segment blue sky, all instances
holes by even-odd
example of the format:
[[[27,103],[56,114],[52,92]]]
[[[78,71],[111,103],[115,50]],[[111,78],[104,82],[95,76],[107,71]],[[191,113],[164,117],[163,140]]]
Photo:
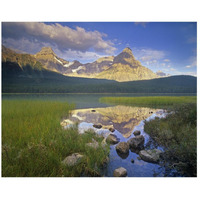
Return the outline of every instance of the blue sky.
[[[70,61],[74,60],[78,60],[83,63],[96,61],[95,60],[102,56],[115,55],[119,54],[125,47],[130,47],[135,57],[145,66],[149,68],[153,71],[162,71],[167,74],[176,75],[184,74],[196,76],[197,66],[196,61],[197,31],[196,22],[136,22],[84,22],[80,23],[76,22],[60,23],[52,23],[34,22],[16,23],[2,23],[2,41],[5,46],[25,52],[34,54],[40,50],[42,46],[51,46],[57,55],[60,57]]]

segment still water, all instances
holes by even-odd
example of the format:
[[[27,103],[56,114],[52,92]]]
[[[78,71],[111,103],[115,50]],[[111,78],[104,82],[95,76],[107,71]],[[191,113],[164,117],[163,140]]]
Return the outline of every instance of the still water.
[[[156,109],[140,107],[136,107],[124,106],[120,105],[112,106],[99,102],[99,97],[114,96],[125,96],[129,97],[134,96],[147,96],[147,94],[3,94],[1,99],[16,99],[21,100],[28,99],[33,100],[56,101],[65,101],[69,103],[73,103],[76,105],[76,109],[72,111],[68,119],[68,120],[79,123],[78,127],[80,133],[84,133],[84,131],[90,128],[94,130],[97,134],[101,134],[106,138],[111,132],[108,130],[110,126],[116,130],[113,132],[120,140],[120,142],[127,142],[130,138],[135,137],[133,133],[135,130],[139,130],[145,139],[145,149],[152,149],[156,148],[164,151],[164,149],[156,144],[149,136],[144,130],[144,126],[145,120],[150,120],[156,117],[166,117],[166,112],[162,109]],[[125,156],[118,155],[115,148],[116,145],[111,145],[110,150],[109,161],[106,167],[103,171],[103,175],[107,177],[112,177],[115,169],[119,167],[124,167],[127,171],[129,177],[152,177],[175,176],[179,176],[175,171],[167,169],[162,166],[144,161],[140,159],[138,153],[130,151],[129,149],[129,153]],[[161,96],[186,96],[186,94],[159,94]],[[95,124],[102,124],[102,129],[97,129],[92,126]],[[158,96],[158,94],[153,94],[149,94],[149,96]]]
[[[118,137],[121,142],[127,142],[130,138],[135,137],[133,133],[134,131],[139,130],[146,140],[144,145],[145,149],[154,149],[156,148],[165,151],[162,147],[157,145],[152,141],[150,137],[144,130],[144,122],[155,118],[156,117],[164,117],[168,114],[164,110],[160,109],[156,109],[141,107],[134,107],[118,105],[113,107],[108,106],[103,108],[99,108],[79,109],[73,110],[67,120],[70,122],[78,123],[79,134],[80,133],[84,134],[85,130],[91,129],[98,134],[102,135],[106,138],[110,133],[109,128],[113,128],[116,130],[112,133]],[[173,176],[178,174],[173,171],[166,171],[166,169],[158,164],[155,164],[143,161],[136,152],[129,150],[128,154],[124,155],[119,155],[115,148],[117,144],[110,146],[109,162],[106,168],[102,174],[107,177],[112,177],[115,169],[120,167],[124,167],[127,171],[129,177],[154,177]],[[93,127],[94,124],[101,124],[102,128],[98,129]],[[70,127],[71,123],[67,125],[62,125],[66,128]]]
[[[99,102],[99,98],[104,97],[110,97],[121,96],[128,97],[147,96],[196,96],[196,94],[190,93],[186,94],[185,92],[184,94],[180,93],[176,94],[176,93],[150,93],[149,94],[145,93],[119,93],[111,94],[113,93],[108,93],[106,94],[2,94],[2,99],[6,99],[31,100],[37,100],[56,101],[65,101],[69,103],[73,103],[76,105],[76,109],[87,108],[89,108],[94,107],[92,108],[101,107],[107,107],[108,105]]]

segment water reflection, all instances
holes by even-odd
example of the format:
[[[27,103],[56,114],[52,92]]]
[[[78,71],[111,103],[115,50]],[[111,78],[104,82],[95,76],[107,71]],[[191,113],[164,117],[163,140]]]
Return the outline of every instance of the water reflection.
[[[167,113],[161,109],[156,109],[140,107],[134,107],[118,105],[118,106],[102,108],[77,109],[72,111],[68,119],[63,121],[62,124],[66,128],[74,123],[78,123],[79,133],[83,133],[89,129],[93,129],[96,133],[101,134],[106,138],[110,133],[109,128],[113,128],[116,130],[112,133],[118,137],[121,142],[127,142],[130,138],[135,137],[132,133],[136,130],[139,130],[145,139],[144,148],[149,149],[157,148],[162,150],[162,148],[158,146],[155,146],[148,134],[144,130],[144,126],[145,120],[150,120],[156,117],[165,117]],[[131,148],[127,154],[120,154],[115,150],[116,144],[110,146],[109,162],[107,166],[103,175],[107,177],[112,177],[115,169],[119,167],[123,167],[127,169],[128,177],[150,177],[165,176],[165,169],[160,167],[160,165],[146,162],[140,159],[138,152]],[[101,125],[102,127],[100,129],[92,127],[95,125]]]
[[[137,126],[143,120],[149,118],[153,113],[157,113],[157,114],[162,110],[158,109],[154,109],[141,107],[134,107],[118,105],[118,106],[102,108],[97,108],[83,109],[73,110],[69,118],[72,122],[76,122],[80,123],[82,127],[84,127],[83,126],[82,122],[91,123],[91,127],[92,129],[92,124],[100,124],[102,125],[102,129],[108,129],[112,127],[123,135],[123,137],[128,138],[132,133],[136,125]],[[85,123],[84,126],[86,125]]]

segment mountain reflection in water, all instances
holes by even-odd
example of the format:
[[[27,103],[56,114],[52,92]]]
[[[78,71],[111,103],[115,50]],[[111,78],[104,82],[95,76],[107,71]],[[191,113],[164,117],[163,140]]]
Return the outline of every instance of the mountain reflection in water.
[[[140,107],[134,107],[118,105],[118,106],[102,108],[97,108],[83,109],[73,110],[69,118],[72,122],[80,122],[78,123],[85,122],[95,124],[100,124],[102,125],[102,129],[108,129],[112,127],[123,135],[123,137],[128,138],[132,133],[134,129],[134,127],[138,125],[142,120],[146,119],[152,115],[154,113],[160,114],[159,113],[160,109],[155,109]]]

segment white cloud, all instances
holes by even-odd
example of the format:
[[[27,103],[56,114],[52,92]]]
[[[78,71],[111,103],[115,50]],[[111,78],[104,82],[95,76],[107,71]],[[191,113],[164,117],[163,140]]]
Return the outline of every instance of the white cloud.
[[[176,71],[176,69],[174,68],[170,68],[170,71]]]
[[[195,72],[189,71],[191,72],[184,72],[176,71],[176,75],[184,75],[197,76],[197,73]]]
[[[162,60],[165,62],[171,62],[169,61],[171,60],[167,59]]]
[[[197,65],[197,57],[196,56],[192,56],[189,58],[190,64],[191,62],[191,67],[196,67]]]
[[[133,48],[133,53],[139,60],[144,61],[149,61],[163,59],[165,55],[165,52],[164,51],[156,50],[148,48],[140,48],[142,49]]]
[[[195,68],[197,65],[197,60],[196,56],[191,56],[189,59],[189,63],[191,64],[186,65],[185,68]]]
[[[72,60],[70,61],[77,60],[84,63],[87,62],[92,62],[96,60],[101,57],[107,56],[109,55],[104,55],[93,52],[88,51],[84,52],[72,50],[68,50],[64,52],[63,51],[63,55],[58,49],[54,51],[56,52],[63,58],[67,60]]]
[[[184,72],[183,75],[186,75],[197,76],[197,73],[195,72]]]
[[[114,44],[110,41],[102,39],[107,35],[96,31],[87,31],[83,28],[78,26],[74,29],[67,26],[63,26],[58,23],[52,24],[48,24],[37,22],[3,22],[2,25],[2,35],[3,41],[7,39],[13,39],[17,41],[21,41],[22,39],[31,41],[36,40],[41,43],[49,43],[55,46],[62,51],[71,49],[84,52],[92,49],[98,52],[102,52],[106,53],[111,54],[115,51],[115,47],[113,47]]]
[[[165,67],[166,65],[166,63],[161,63],[161,66]]]

